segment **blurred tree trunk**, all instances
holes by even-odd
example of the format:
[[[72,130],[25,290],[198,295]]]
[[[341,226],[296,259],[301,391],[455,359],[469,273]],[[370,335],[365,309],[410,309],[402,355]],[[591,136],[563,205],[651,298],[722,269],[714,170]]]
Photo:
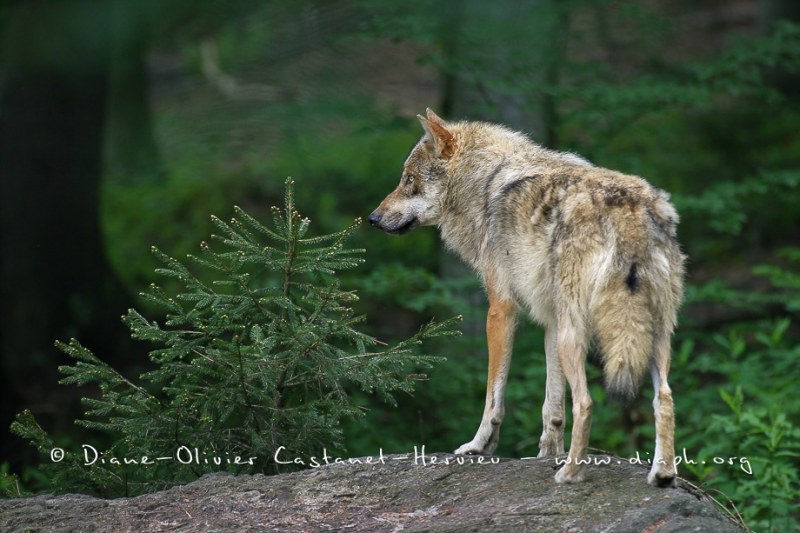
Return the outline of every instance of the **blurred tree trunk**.
[[[113,28],[108,104],[107,141],[108,170],[111,178],[125,182],[142,182],[158,179],[160,167],[160,156],[154,136],[149,99],[149,83],[146,61],[150,37],[150,27],[153,3],[143,0],[114,0],[111,13]]]
[[[760,29],[763,34],[769,34],[773,32],[776,24],[782,21],[789,21],[795,23],[800,23],[800,2],[796,0],[761,0],[760,7]],[[777,66],[770,74],[770,82],[779,89],[789,98],[796,101],[800,99],[800,75],[788,73]]]
[[[556,143],[557,107],[549,88],[558,84],[565,52],[567,31],[569,23],[569,8],[554,0],[529,0],[525,1],[499,0],[489,3],[470,0],[458,3],[444,3],[440,15],[440,45],[442,49],[442,100],[440,108],[445,119],[466,119],[499,122],[530,134],[534,140],[552,148]],[[467,266],[452,253],[443,250],[440,263],[442,277],[449,279],[473,275]],[[465,333],[482,334],[485,322],[479,318],[464,321]],[[481,305],[485,298],[480,290],[465,296],[471,304]],[[531,24],[521,25],[518,20],[532,20]]]
[[[761,0],[761,17],[762,31],[770,31],[775,22],[782,19],[796,22],[800,22],[800,3],[795,0]]]
[[[474,2],[465,1],[457,3],[447,2],[440,4],[440,23],[439,42],[442,52],[441,64],[442,76],[442,98],[439,110],[435,110],[447,120],[457,120],[469,118],[476,118],[474,114],[475,100],[478,96],[475,90],[457,78],[457,74],[461,69],[461,62],[466,56],[464,48],[468,45],[462,40],[465,30],[464,25],[470,22],[468,10]],[[472,271],[454,254],[442,246],[440,254],[440,275],[445,279],[454,279],[472,276]],[[480,318],[465,314],[462,329],[466,335],[482,335],[484,329],[483,322]],[[468,301],[471,306],[480,306],[485,298],[482,291],[469,291],[459,295]]]
[[[440,17],[440,43],[442,50],[443,91],[442,112],[446,118],[456,119],[469,118],[503,123],[512,128],[528,132],[534,140],[546,146],[554,147],[556,143],[554,128],[557,122],[556,106],[549,89],[558,84],[565,55],[570,8],[555,0],[528,0],[524,1],[500,0],[489,3],[470,0],[452,5],[445,2]],[[519,24],[519,20],[530,20],[530,24]]]
[[[11,418],[22,407],[33,407],[50,425],[71,426],[56,385],[56,368],[63,360],[53,346],[54,340],[78,336],[105,358],[117,356],[123,329],[119,320],[128,300],[106,262],[99,225],[98,206],[111,41],[109,8],[105,3],[80,0],[44,2],[17,2],[5,8],[4,80],[0,103],[0,137],[2,238],[0,242],[2,281],[0,345],[2,349],[2,405],[0,428],[7,429]],[[15,463],[19,453],[19,442],[2,439],[1,457]],[[58,420],[47,417],[58,409]]]

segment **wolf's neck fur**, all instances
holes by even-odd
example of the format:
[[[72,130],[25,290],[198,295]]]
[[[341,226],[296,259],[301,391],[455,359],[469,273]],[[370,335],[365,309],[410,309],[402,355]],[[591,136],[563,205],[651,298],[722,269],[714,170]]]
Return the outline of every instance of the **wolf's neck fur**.
[[[460,122],[447,125],[456,138],[456,150],[447,167],[445,193],[443,197],[440,231],[445,244],[457,253],[474,268],[480,268],[481,253],[489,233],[491,208],[503,187],[521,178],[537,175],[558,165],[571,165],[592,166],[589,162],[573,154],[556,152],[537,145],[521,133],[512,131],[502,126],[476,122]]]

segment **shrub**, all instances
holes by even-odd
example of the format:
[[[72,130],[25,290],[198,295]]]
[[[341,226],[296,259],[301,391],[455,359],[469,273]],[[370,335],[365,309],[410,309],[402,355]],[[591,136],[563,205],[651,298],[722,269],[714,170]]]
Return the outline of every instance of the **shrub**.
[[[432,337],[455,334],[452,320],[427,324],[412,336],[389,347],[356,329],[364,317],[355,315],[350,306],[358,297],[338,284],[335,273],[361,264],[360,251],[342,246],[360,222],[334,234],[306,238],[309,222],[295,211],[292,182],[287,179],[284,209],[273,208],[273,228],[266,227],[239,208],[230,224],[212,217],[222,236],[211,236],[223,249],[217,252],[204,242],[199,256],[188,255],[189,262],[215,274],[211,284],[200,280],[186,265],[154,248],[154,253],[166,265],[156,272],[177,281],[185,289],[172,297],[155,284],[142,296],[167,310],[163,325],[131,309],[123,319],[133,338],[156,345],[148,354],[155,368],[143,374],[138,383],[126,378],[74,339],[56,345],[76,361],[60,368],[63,384],[81,386],[92,383],[99,387],[100,398],[83,398],[86,410],[78,425],[107,434],[111,442],[103,451],[85,447],[79,452],[63,453],[28,411],[19,414],[11,429],[51,458],[47,466],[55,491],[78,490],[110,495],[137,493],[192,479],[208,471],[277,472],[303,465],[281,465],[282,459],[300,458],[305,465],[342,444],[341,420],[361,417],[364,409],[351,400],[351,392],[359,389],[393,404],[395,392],[412,392],[415,382],[426,377],[417,370],[430,368],[439,358],[415,353],[415,346]]]

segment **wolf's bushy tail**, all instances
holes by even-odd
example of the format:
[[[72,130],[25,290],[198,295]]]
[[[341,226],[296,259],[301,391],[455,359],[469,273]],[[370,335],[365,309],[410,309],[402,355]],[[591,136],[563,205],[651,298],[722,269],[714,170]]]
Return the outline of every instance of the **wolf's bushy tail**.
[[[603,363],[606,389],[610,396],[626,401],[635,397],[642,380],[652,361],[654,345],[654,317],[645,293],[646,289],[636,277],[635,264],[626,278],[617,282],[609,283],[599,298],[594,318],[595,332]]]

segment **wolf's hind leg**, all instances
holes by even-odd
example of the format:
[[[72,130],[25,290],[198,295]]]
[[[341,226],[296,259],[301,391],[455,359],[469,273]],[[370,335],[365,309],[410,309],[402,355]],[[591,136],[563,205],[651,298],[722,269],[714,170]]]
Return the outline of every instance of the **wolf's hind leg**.
[[[459,454],[491,455],[496,448],[499,438],[499,431],[504,415],[504,393],[509,370],[516,318],[516,309],[513,301],[499,298],[489,285],[488,290],[490,305],[486,323],[489,359],[487,384],[486,401],[481,423],[474,438],[457,449],[454,453]]]
[[[586,336],[583,330],[577,327],[570,319],[561,317],[559,321],[557,345],[558,356],[564,374],[570,386],[572,401],[572,412],[573,416],[570,448],[566,462],[555,475],[555,481],[559,483],[566,483],[583,481],[585,474],[584,464],[588,462],[587,453],[591,422],[592,402],[587,385],[585,366],[586,355],[588,346]]]
[[[664,333],[656,338],[654,346],[654,360],[651,367],[651,372],[654,388],[654,397],[653,404],[655,416],[656,436],[654,460],[647,479],[649,484],[660,487],[675,487],[677,472],[675,462],[674,439],[674,411],[672,395],[667,380],[670,364],[670,334]]]
[[[543,430],[539,444],[539,458],[551,457],[564,453],[563,437],[564,433],[564,420],[565,378],[558,359],[557,340],[557,329],[554,325],[545,329],[545,339],[546,369],[547,373],[545,398],[542,409]]]

